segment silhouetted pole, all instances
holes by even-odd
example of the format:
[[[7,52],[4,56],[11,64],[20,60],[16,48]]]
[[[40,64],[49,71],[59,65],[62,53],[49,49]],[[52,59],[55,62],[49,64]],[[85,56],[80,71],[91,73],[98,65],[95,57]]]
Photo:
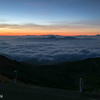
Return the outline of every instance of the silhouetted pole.
[[[14,74],[14,84],[16,84],[17,80],[17,71],[15,69]]]
[[[79,91],[82,92],[82,90],[83,80],[84,79],[80,78],[79,83]]]

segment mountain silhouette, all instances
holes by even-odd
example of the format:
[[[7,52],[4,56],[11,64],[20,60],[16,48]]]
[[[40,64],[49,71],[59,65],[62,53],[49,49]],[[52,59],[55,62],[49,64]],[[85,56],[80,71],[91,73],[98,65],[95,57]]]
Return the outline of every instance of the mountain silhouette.
[[[38,67],[31,66],[25,63],[18,62],[14,60],[11,60],[7,58],[4,56],[0,55],[0,75],[6,76],[8,78],[13,79],[14,72],[16,69],[18,73],[17,76],[17,80],[19,80],[27,84],[37,85],[45,87],[51,87],[56,88],[67,89],[78,90],[79,88],[79,79],[82,78],[84,79],[84,90],[89,90],[94,89],[94,86],[100,87],[100,57],[96,58],[89,58],[84,60],[78,61],[66,62],[50,65],[36,66]]]
[[[74,40],[79,39],[75,37],[71,37],[67,36],[67,37],[62,38],[65,40]]]
[[[100,34],[98,34],[95,36],[100,36]]]
[[[54,36],[50,36],[50,37],[47,38],[49,39],[58,39]]]

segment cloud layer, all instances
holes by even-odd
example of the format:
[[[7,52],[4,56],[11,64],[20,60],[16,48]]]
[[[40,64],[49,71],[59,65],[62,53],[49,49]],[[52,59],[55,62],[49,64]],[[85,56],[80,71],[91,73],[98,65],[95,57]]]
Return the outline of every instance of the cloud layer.
[[[21,61],[27,60],[35,58],[41,61],[41,60],[45,60],[62,61],[78,60],[82,59],[100,56],[100,41],[99,39],[91,40],[68,40],[52,41],[48,41],[50,42],[44,41],[34,41],[34,38],[31,36],[29,40],[29,36],[24,36],[26,37],[0,37],[0,54],[2,54],[7,55],[16,60]],[[82,36],[81,38],[83,38]]]

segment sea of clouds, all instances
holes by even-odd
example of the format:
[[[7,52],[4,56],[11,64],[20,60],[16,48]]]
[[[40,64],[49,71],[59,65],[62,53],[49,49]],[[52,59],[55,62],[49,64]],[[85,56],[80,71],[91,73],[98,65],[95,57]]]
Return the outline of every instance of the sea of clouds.
[[[37,41],[33,39],[36,38],[46,38],[49,36],[38,36],[40,37],[34,36],[0,36],[0,54],[3,55],[7,56],[8,58],[17,60],[18,61],[24,61],[29,60],[34,58],[39,60],[40,61],[45,60],[58,61],[68,61],[79,60],[87,58],[100,57],[100,36],[78,36],[76,37],[80,39],[72,40],[66,40],[48,41],[42,41],[38,39]],[[59,39],[59,36],[58,37]]]

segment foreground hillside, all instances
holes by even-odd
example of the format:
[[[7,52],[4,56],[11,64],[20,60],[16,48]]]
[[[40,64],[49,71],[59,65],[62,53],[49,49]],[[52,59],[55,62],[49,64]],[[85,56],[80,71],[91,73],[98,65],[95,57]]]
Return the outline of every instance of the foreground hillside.
[[[84,82],[83,89],[85,90],[89,90],[93,91],[95,89],[100,88],[100,58],[92,58],[80,61],[68,62],[66,62],[54,65],[48,65],[37,67],[28,65],[28,64],[18,62],[14,61],[11,60],[5,57],[0,55],[0,74],[7,77],[13,80],[14,72],[16,69],[18,73],[17,79],[25,83],[30,84],[42,86],[47,87],[61,88],[66,89],[71,89],[78,90],[79,88],[79,78],[83,78],[83,84]]]

